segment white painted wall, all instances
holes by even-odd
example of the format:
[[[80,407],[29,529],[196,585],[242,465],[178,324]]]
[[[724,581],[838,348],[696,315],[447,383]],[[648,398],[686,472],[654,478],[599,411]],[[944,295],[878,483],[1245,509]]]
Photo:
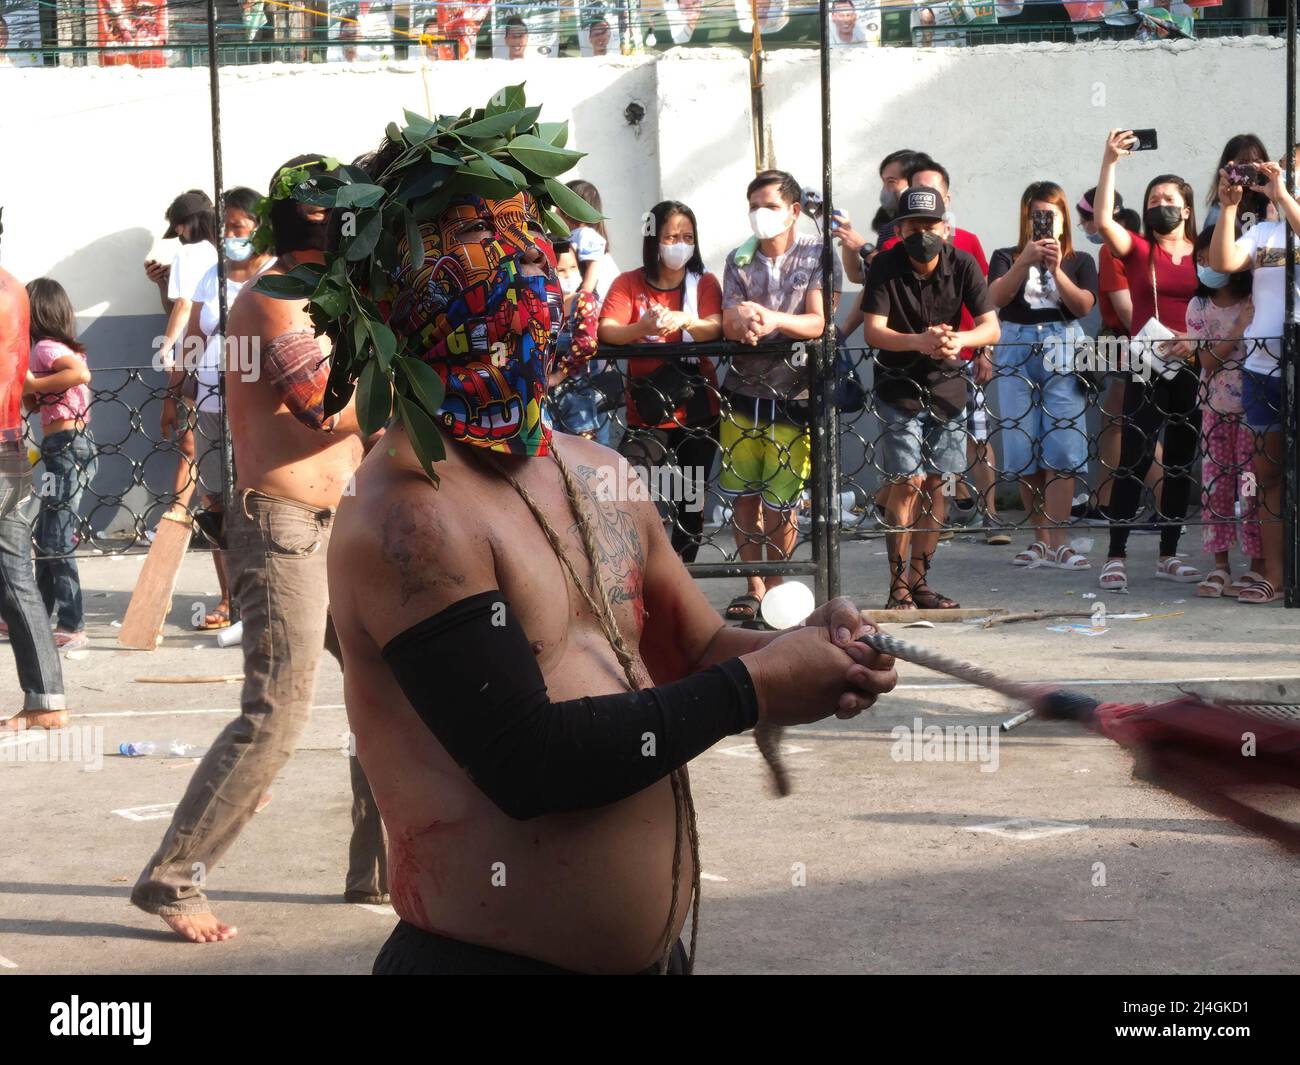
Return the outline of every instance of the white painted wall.
[[[1272,37],[1169,44],[838,50],[834,57],[836,199],[864,229],[876,207],[879,157],[900,146],[927,150],[952,170],[957,221],[993,248],[1014,239],[1018,196],[1028,181],[1045,178],[1061,181],[1072,199],[1095,182],[1104,133],[1113,126],[1155,126],[1162,149],[1123,161],[1119,188],[1134,201],[1155,172],[1180,172],[1204,195],[1221,145],[1232,133],[1253,129],[1280,155],[1284,120],[1283,42]],[[222,75],[226,183],[264,187],[277,163],[304,150],[350,158],[373,146],[403,108],[444,113],[483,103],[499,86],[526,79],[531,101],[545,103],[544,120],[573,119],[572,145],[591,154],[576,173],[602,188],[619,264],[633,266],[639,254],[641,212],[665,195],[690,202],[700,218],[703,252],[716,270],[726,250],[747,235],[743,189],[752,172],[747,59],[738,50],[676,50],[657,57],[354,67],[273,65],[225,70]],[[64,283],[84,317],[154,315],[158,300],[139,267],[146,257],[169,258],[162,213],[176,192],[212,182],[207,72],[118,68],[0,69],[0,205],[5,206],[2,262],[21,279],[50,274]],[[778,160],[805,184],[820,183],[818,55],[807,50],[769,55],[765,68],[767,112]],[[634,101],[645,109],[644,121],[631,126],[623,114]]]

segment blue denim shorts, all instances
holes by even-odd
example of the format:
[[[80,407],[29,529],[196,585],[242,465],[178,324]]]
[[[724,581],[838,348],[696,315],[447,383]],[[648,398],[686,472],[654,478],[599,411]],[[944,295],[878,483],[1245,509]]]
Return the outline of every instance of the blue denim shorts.
[[[876,464],[883,473],[891,477],[906,477],[964,472],[967,467],[966,447],[967,437],[965,412],[946,422],[927,407],[913,414],[894,408],[876,399],[875,411],[881,423],[880,434],[875,445]]]
[[[998,400],[998,425],[993,435],[1000,458],[1000,469],[1016,477],[1043,471],[1082,473],[1087,471],[1089,440],[1086,422],[1087,395],[1078,374],[1057,368],[1050,354],[1062,345],[1073,343],[1079,335],[1077,327],[1062,322],[1033,325],[1004,322],[1000,343],[994,348],[996,372],[994,383]]]
[[[1244,368],[1242,374],[1242,402],[1246,423],[1254,431],[1264,433],[1282,432],[1280,377],[1258,373]]]

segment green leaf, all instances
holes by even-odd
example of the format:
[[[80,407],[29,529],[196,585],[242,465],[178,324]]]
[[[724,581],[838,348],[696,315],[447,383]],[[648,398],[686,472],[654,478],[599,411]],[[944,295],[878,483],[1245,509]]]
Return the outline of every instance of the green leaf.
[[[506,151],[519,163],[534,173],[544,177],[556,177],[572,168],[586,154],[562,148],[557,148],[537,136],[524,134],[514,138],[506,147]]]
[[[435,124],[427,118],[408,109],[404,109],[404,116],[408,124],[402,132],[409,140],[413,142],[425,139],[436,130]]]
[[[486,109],[486,115],[490,117],[500,113],[504,113],[524,108],[526,102],[524,90],[526,82],[518,85],[505,87],[497,91],[490,99]]]
[[[366,258],[373,252],[382,229],[380,212],[376,210],[369,210],[359,213],[356,234],[349,239],[343,250],[346,260],[355,262]]]
[[[326,171],[332,171],[338,169],[340,164],[337,158],[327,156],[321,159],[321,163]]]
[[[397,352],[398,344],[396,336],[390,328],[382,322],[367,320],[367,327],[371,338],[374,343],[380,366],[387,373]]]
[[[593,223],[601,220],[605,217],[578,195],[561,183],[547,176],[544,180],[545,188],[555,205],[562,213],[578,222]]]
[[[393,198],[400,203],[406,203],[430,194],[454,172],[454,166],[430,165],[417,170],[413,170],[406,175]],[[457,160],[455,166],[461,163]]]
[[[344,291],[334,287],[327,287],[316,293],[312,298],[312,302],[329,318],[337,318],[345,312],[349,304],[348,294]]]
[[[463,160],[458,156],[451,155],[441,151],[431,146],[426,146],[424,150],[430,162],[435,164],[456,167],[460,165]]]
[[[339,189],[335,194],[334,207],[370,207],[379,202],[385,196],[385,190],[379,186],[365,183],[354,183]]]
[[[418,404],[398,394],[397,398],[402,421],[417,457],[425,471],[436,484],[439,479],[433,468],[433,463],[446,457],[442,440],[432,419]]]
[[[339,413],[346,407],[353,394],[355,387],[349,376],[349,368],[332,361],[324,399],[324,415],[329,417]]]
[[[393,143],[399,144],[404,143],[401,130],[395,122],[390,122],[386,127],[385,134],[388,140]]]
[[[567,239],[570,234],[569,228],[552,208],[542,207],[541,212],[545,226],[552,235],[559,239]]]
[[[445,388],[441,379],[435,370],[426,363],[414,358],[403,356],[397,360],[397,365],[404,376],[414,397],[425,411],[437,411],[445,396]]]
[[[507,182],[521,190],[527,189],[530,184],[529,180],[523,173],[490,155],[479,153],[481,158],[485,161],[494,175],[501,180]]]
[[[354,354],[360,356],[365,352],[369,338],[365,318],[353,318],[351,325],[351,335]]]
[[[539,123],[536,128],[539,137],[557,148],[563,148],[567,143],[569,127],[567,121],[555,123]]]
[[[391,383],[376,361],[371,360],[366,362],[358,381],[356,414],[362,432],[369,437],[384,427],[391,413],[393,393]]]
[[[314,264],[301,264],[286,274],[267,274],[259,278],[255,286],[256,290],[274,298],[283,299],[304,299],[310,296],[316,289],[324,272],[322,268]]]
[[[526,128],[534,124],[541,109],[540,106],[499,113],[455,128],[451,131],[462,139],[477,138],[488,138],[504,134],[519,126]]]
[[[433,195],[417,204],[412,211],[413,218],[418,222],[436,221],[448,205],[457,187],[457,183],[463,179],[453,176],[445,185],[436,191]]]
[[[408,213],[406,220],[406,232],[411,270],[417,271],[422,268],[425,257],[423,241],[418,222],[414,215]]]

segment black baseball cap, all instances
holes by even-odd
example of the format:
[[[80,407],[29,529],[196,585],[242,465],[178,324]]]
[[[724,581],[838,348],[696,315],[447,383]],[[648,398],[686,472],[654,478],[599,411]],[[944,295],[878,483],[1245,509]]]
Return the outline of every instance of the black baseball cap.
[[[941,193],[929,186],[914,185],[906,190],[900,197],[898,211],[892,222],[896,224],[910,218],[917,218],[927,220],[944,220],[945,206]]]
[[[215,210],[207,194],[200,190],[189,190],[176,198],[168,208],[165,216],[169,224],[162,239],[172,239],[176,237],[175,225],[197,215]]]

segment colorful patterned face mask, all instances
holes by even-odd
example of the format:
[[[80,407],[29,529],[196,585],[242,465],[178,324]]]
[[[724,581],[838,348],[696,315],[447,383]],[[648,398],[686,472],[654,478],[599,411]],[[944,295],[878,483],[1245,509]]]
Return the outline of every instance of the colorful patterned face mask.
[[[453,440],[508,454],[547,456],[552,430],[544,405],[548,372],[562,318],[562,298],[552,246],[543,234],[539,213],[531,197],[523,193],[500,201],[467,196],[448,207],[437,221],[420,224],[425,261],[414,271],[405,238],[398,245],[404,265],[395,278],[388,319],[393,330],[417,340],[418,356],[431,365],[442,379],[447,393],[437,413],[443,429]],[[542,252],[544,275],[522,275],[522,257],[534,247]]]

